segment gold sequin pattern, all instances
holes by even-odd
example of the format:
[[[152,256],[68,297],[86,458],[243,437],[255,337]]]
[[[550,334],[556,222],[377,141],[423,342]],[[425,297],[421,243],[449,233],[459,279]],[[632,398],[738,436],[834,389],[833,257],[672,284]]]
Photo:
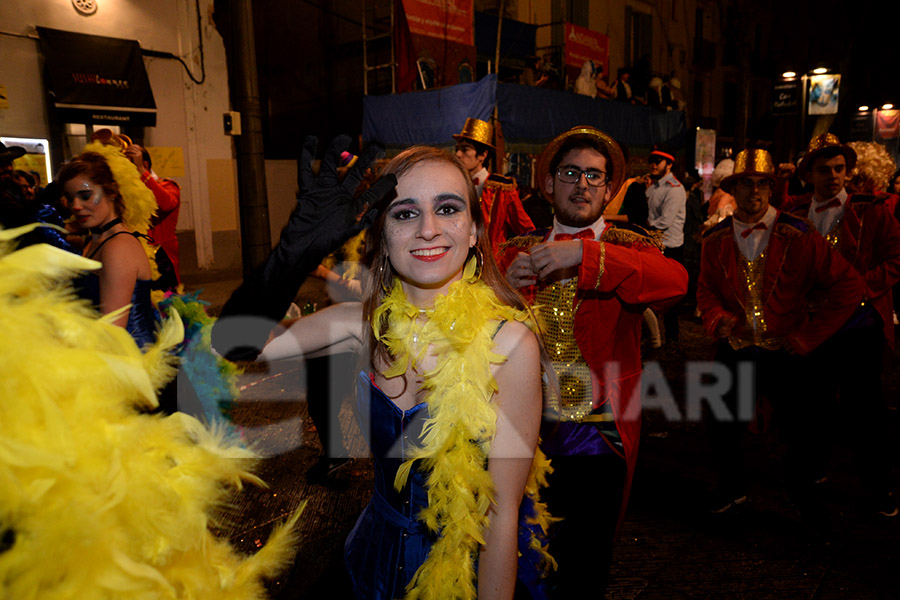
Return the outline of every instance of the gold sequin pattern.
[[[743,257],[740,265],[745,295],[743,307],[745,312],[746,326],[741,337],[729,336],[729,343],[735,350],[750,346],[756,346],[771,349],[780,345],[780,340],[766,336],[766,324],[764,308],[763,287],[763,280],[766,258],[765,250],[753,262]]]
[[[545,345],[557,373],[560,387],[560,397],[556,399],[553,394],[546,394],[550,410],[558,413],[560,420],[580,421],[592,411],[592,385],[590,369],[580,352],[574,333],[575,306],[574,302],[578,281],[576,277],[564,283],[555,282],[540,290],[536,296],[536,308],[544,338]]]
[[[825,237],[826,241],[832,246],[830,247],[837,249],[840,241],[841,234],[840,219],[831,230]]]

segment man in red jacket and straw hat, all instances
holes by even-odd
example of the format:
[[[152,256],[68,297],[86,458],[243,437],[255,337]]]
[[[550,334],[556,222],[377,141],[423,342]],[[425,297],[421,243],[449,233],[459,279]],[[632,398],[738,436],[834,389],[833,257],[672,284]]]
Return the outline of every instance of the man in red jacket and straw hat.
[[[544,338],[559,381],[560,397],[548,397],[542,429],[542,446],[554,469],[543,496],[552,515],[563,519],[551,533],[549,550],[560,565],[551,582],[553,598],[601,598],[606,585],[616,527],[625,507],[636,460],[640,429],[641,324],[643,311],[648,305],[660,311],[685,295],[688,275],[680,264],[663,256],[657,241],[629,230],[612,227],[603,219],[603,210],[625,180],[625,159],[619,146],[610,136],[592,127],[578,126],[554,138],[545,149],[538,163],[537,179],[555,211],[553,227],[510,240],[501,251],[501,268],[505,267],[507,279],[535,305]]]

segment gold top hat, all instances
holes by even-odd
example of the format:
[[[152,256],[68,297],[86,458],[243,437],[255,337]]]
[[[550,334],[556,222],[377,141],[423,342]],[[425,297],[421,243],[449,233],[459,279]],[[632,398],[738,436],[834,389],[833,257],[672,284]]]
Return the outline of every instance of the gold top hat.
[[[857,156],[855,151],[847,145],[842,144],[836,135],[830,133],[826,133],[814,137],[810,142],[806,153],[798,165],[798,172],[804,174],[811,170],[815,158],[819,156],[824,152],[830,149],[835,149],[846,158],[846,172],[848,173],[855,167],[857,160]]]
[[[735,181],[741,177],[752,176],[763,177],[775,181],[775,168],[773,160],[769,152],[762,149],[746,149],[739,152],[734,161],[734,169],[732,174],[721,181],[720,186],[723,190],[730,193]]]
[[[454,134],[452,137],[457,140],[464,139],[471,140],[487,146],[495,150],[495,148],[492,142],[492,126],[488,122],[475,118],[467,118],[464,126],[460,134]]]
[[[546,176],[550,175],[550,166],[554,158],[565,142],[574,136],[584,136],[594,138],[604,148],[612,163],[612,177],[607,186],[610,190],[610,198],[614,197],[625,180],[625,173],[626,161],[623,153],[618,143],[609,135],[590,126],[576,126],[553,139],[544,150],[538,159],[536,175],[536,180],[541,190]]]

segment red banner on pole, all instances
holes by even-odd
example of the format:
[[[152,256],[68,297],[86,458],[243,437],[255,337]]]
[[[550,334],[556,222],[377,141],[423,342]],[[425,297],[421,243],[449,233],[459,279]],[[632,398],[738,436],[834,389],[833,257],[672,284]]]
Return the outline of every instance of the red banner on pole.
[[[592,60],[596,64],[601,64],[608,74],[609,37],[605,35],[570,23],[565,23],[565,64],[580,69],[583,63],[588,60]]]
[[[474,46],[474,0],[403,0],[402,4],[411,33],[454,42],[470,46]]]

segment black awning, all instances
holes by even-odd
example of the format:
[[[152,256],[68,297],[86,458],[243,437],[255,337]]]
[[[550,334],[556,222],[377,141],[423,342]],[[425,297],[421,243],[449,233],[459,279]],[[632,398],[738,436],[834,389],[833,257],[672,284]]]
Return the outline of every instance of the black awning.
[[[156,106],[142,57],[138,41],[89,35],[41,27],[37,27],[46,64],[46,82],[54,104],[64,122],[152,126],[156,125]]]

